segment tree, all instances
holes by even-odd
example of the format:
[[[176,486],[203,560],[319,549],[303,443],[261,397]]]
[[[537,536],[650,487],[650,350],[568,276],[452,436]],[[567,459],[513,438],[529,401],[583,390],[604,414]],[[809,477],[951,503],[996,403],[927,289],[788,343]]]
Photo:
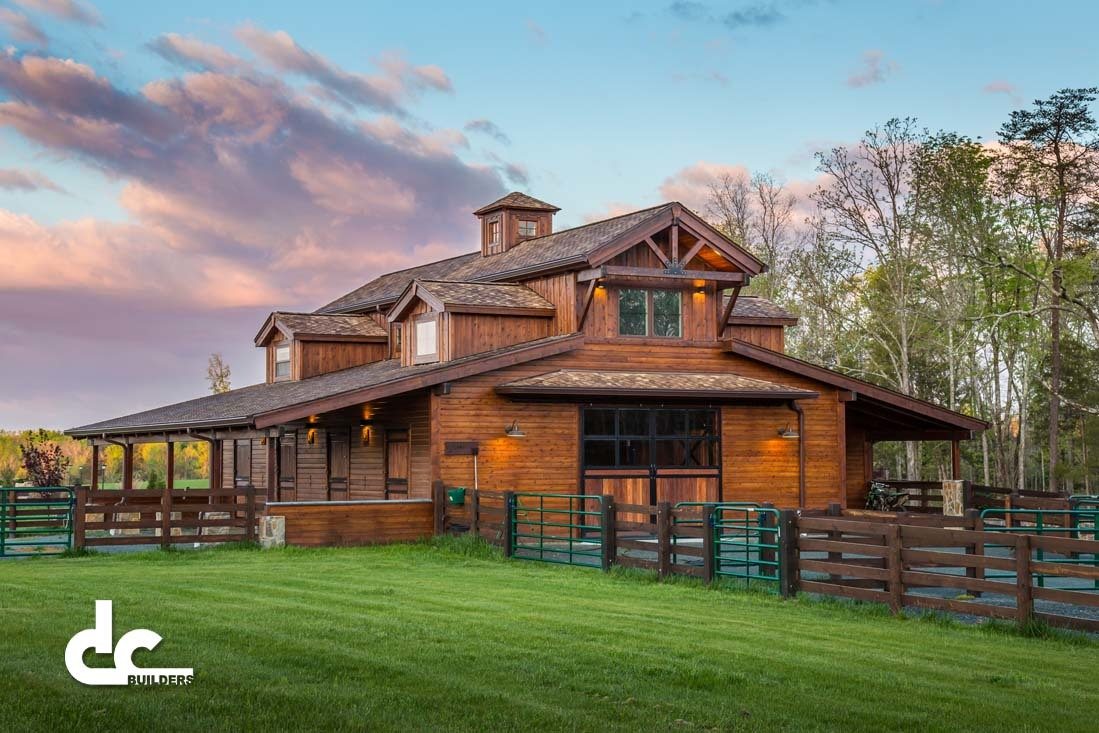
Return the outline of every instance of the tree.
[[[43,429],[29,436],[28,440],[20,446],[23,466],[32,485],[39,487],[60,486],[64,484],[69,464],[69,460],[64,454],[60,446],[50,440],[48,435]]]
[[[231,390],[230,381],[231,371],[229,365],[225,363],[220,353],[214,353],[209,356],[207,371],[207,379],[210,385],[211,393],[218,394],[227,392]]]
[[[1035,100],[1033,109],[1014,111],[999,133],[1003,149],[1000,168],[1005,188],[1017,205],[1024,207],[1035,225],[1048,267],[1040,282],[1047,295],[1049,311],[1049,486],[1055,490],[1060,487],[1058,468],[1061,453],[1059,444],[1062,366],[1062,310],[1066,304],[1077,309],[1090,322],[1095,338],[1099,342],[1099,310],[1074,289],[1066,288],[1065,261],[1067,247],[1078,249],[1088,246],[1086,232],[1095,226],[1095,214],[1099,207],[1099,128],[1088,106],[1099,94],[1099,88],[1062,89],[1045,100]],[[1085,287],[1095,288],[1093,278]]]

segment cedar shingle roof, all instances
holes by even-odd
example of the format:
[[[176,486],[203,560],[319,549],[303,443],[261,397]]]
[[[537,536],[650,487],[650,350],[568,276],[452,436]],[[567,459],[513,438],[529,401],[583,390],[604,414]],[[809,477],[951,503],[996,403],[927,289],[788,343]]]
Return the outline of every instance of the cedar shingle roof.
[[[346,339],[386,339],[388,335],[386,330],[368,315],[347,315],[315,314],[273,312],[256,338],[257,343],[265,339],[274,326],[289,334],[291,338],[302,339],[311,338],[321,340],[325,338]]]
[[[475,211],[473,215],[480,215],[499,208],[516,208],[532,210],[558,212],[560,208],[520,192],[511,192],[503,197]]]
[[[795,325],[797,321],[797,316],[780,306],[766,299],[756,296],[742,295],[738,297],[729,318],[729,323],[752,320],[778,320],[789,321],[789,325]]]
[[[346,312],[390,303],[397,299],[413,279],[425,279],[460,281],[489,281],[502,279],[536,269],[583,262],[589,253],[628,230],[666,212],[674,204],[669,203],[535,238],[527,239],[500,254],[483,257],[479,251],[442,261],[383,275],[319,309],[318,313]]]
[[[637,372],[627,371],[604,371],[564,369],[499,385],[496,391],[506,394],[550,394],[602,395],[689,396],[730,397],[764,399],[799,399],[816,397],[819,393],[785,385],[728,373]]]
[[[480,306],[502,308],[510,308],[555,309],[554,304],[525,285],[506,283],[480,283],[445,281],[417,280],[420,287],[438,299],[446,306]]]
[[[188,428],[245,426],[252,423],[256,415],[311,402],[344,393],[383,385],[410,377],[462,366],[515,352],[576,338],[576,334],[567,334],[528,342],[441,363],[401,367],[399,359],[385,360],[301,380],[252,385],[220,394],[214,394],[109,420],[86,425],[66,431],[69,435],[92,436],[103,433],[137,433]]]

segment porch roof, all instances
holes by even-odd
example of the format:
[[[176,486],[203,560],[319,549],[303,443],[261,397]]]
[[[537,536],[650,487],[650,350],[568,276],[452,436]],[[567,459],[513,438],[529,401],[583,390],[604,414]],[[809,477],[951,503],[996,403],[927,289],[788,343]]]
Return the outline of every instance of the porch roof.
[[[630,371],[604,371],[564,369],[514,381],[498,386],[496,392],[507,395],[548,396],[577,396],[642,397],[771,400],[808,399],[818,397],[819,393],[782,384],[726,373],[644,372]]]
[[[300,380],[253,385],[71,429],[65,432],[75,437],[94,437],[104,435],[131,435],[224,427],[267,427],[405,392],[570,350],[581,344],[584,338],[576,333],[523,343],[438,364],[402,366],[399,359],[390,359]]]

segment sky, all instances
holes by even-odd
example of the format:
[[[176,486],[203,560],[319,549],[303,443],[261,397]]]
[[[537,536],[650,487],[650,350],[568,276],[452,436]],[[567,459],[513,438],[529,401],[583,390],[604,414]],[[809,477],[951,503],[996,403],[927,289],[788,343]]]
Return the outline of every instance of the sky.
[[[381,273],[477,249],[474,210],[513,189],[559,205],[557,229],[673,199],[700,208],[709,182],[724,173],[767,171],[801,194],[815,187],[815,152],[856,142],[864,131],[893,117],[914,116],[925,126],[992,140],[1011,111],[1062,88],[1099,84],[1099,59],[1093,47],[1099,4],[1062,2],[1049,14],[1026,2],[771,0],[740,2],[377,3],[201,1],[172,4],[75,0],[0,0],[0,428],[70,427],[202,395],[207,357],[217,351],[230,363],[235,388],[263,380],[263,358],[251,341],[270,310],[313,310]]]

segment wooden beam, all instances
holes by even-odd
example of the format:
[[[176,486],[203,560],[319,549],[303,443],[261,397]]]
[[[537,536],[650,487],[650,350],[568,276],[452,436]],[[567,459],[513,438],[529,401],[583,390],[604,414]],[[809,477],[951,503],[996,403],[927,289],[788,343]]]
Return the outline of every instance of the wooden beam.
[[[961,480],[961,463],[960,444],[959,440],[955,439],[951,441],[951,455],[952,479],[957,480]]]
[[[123,464],[122,491],[131,491],[134,487],[133,481],[134,463],[134,447],[131,443],[123,446]]]
[[[600,279],[606,276],[605,266],[601,266],[581,271],[577,275],[577,282],[588,282]]]
[[[733,291],[728,303],[725,308],[722,316],[719,322],[718,337],[722,336],[730,318],[738,298],[741,290],[741,286],[736,286]]]
[[[673,262],[660,250],[651,237],[647,236],[644,241],[658,257],[665,267],[671,267]]]
[[[671,272],[657,268],[646,268],[625,266],[605,265],[601,268],[602,274],[598,277],[643,277],[663,279],[683,279],[713,281],[727,284],[731,286],[742,286],[748,284],[749,278],[744,273],[709,270],[686,270],[675,272]],[[586,279],[591,279],[589,275]]]
[[[709,242],[703,239],[699,239],[694,246],[690,248],[679,263],[682,267],[686,267],[690,262],[701,250],[705,246],[709,244]]]
[[[94,443],[91,447],[92,452],[91,457],[91,472],[90,485],[92,491],[97,491],[99,487],[100,457],[100,446]]]
[[[598,280],[590,280],[588,286],[578,321],[577,329],[578,333],[583,331],[585,321],[593,301],[595,291],[598,285]]]
[[[165,484],[166,490],[171,491],[174,487],[174,474],[175,470],[174,459],[174,444],[166,441],[166,469]]]
[[[679,221],[678,216],[673,221],[670,233],[670,240],[671,258],[673,263],[680,264],[679,257]]]

